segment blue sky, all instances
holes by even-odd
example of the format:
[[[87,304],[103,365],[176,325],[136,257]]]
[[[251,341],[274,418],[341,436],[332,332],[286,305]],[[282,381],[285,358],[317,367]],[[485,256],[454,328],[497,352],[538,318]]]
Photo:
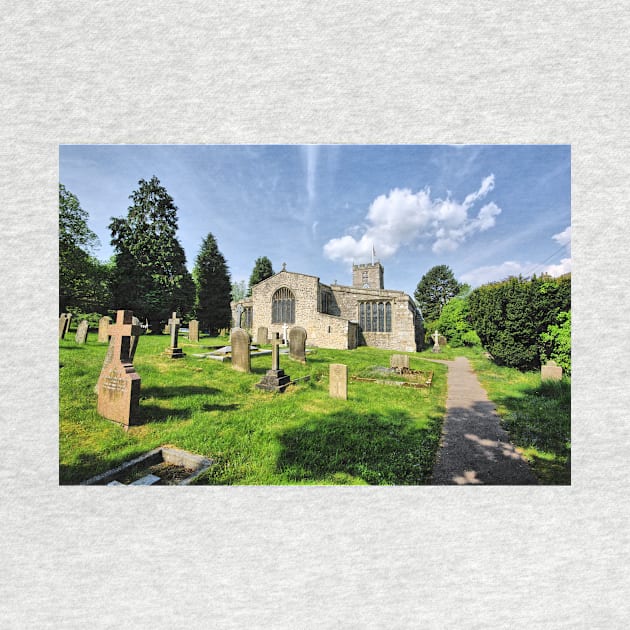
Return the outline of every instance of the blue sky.
[[[157,176],[178,207],[179,237],[191,270],[203,239],[212,232],[227,261],[233,281],[248,280],[256,257],[268,256],[277,272],[286,261],[288,270],[317,276],[325,283],[351,284],[351,262],[370,262],[373,250],[385,269],[385,286],[412,294],[423,275],[436,264],[450,265],[457,279],[475,286],[512,275],[547,272],[556,275],[571,270],[570,145],[62,145],[59,150],[61,183],[77,197],[102,245],[95,253],[103,261],[112,255],[108,225],[112,217],[124,217],[139,180]]]

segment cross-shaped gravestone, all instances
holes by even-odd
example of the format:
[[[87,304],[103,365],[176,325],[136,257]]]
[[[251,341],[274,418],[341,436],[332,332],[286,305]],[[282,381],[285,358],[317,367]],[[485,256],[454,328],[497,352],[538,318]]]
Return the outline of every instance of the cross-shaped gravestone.
[[[236,314],[235,327],[240,329],[241,325],[242,316],[244,309],[244,307],[240,304],[238,304],[236,310]]]
[[[178,336],[181,320],[177,317],[177,313],[173,312],[171,317],[168,321],[170,332],[170,338],[171,346],[164,351],[172,358],[180,358],[184,356],[183,351],[177,346],[178,342]]]
[[[97,409],[98,413],[106,418],[120,423],[127,427],[138,422],[137,413],[139,405],[140,387],[141,379],[132,366],[130,355],[131,337],[141,334],[141,327],[133,324],[133,316],[131,311],[118,310],[116,323],[109,326],[107,331],[110,335],[110,346],[97,385],[97,392],[98,396]]]
[[[431,336],[434,341],[434,345],[432,349],[433,352],[440,352],[439,340],[440,336],[438,331],[437,328],[432,336]]]
[[[276,371],[280,369],[279,354],[279,347],[282,342],[279,338],[279,334],[275,332],[272,342],[272,367],[271,369]]]

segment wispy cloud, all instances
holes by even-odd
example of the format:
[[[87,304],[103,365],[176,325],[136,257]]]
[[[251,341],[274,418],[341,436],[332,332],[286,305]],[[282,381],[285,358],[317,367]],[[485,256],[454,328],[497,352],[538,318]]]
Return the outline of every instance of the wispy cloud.
[[[315,201],[316,195],[316,181],[318,161],[319,147],[318,145],[306,145],[300,148],[304,154],[306,165],[306,181],[305,183],[309,204],[311,204]]]
[[[433,199],[429,187],[414,193],[409,189],[394,188],[386,195],[381,195],[373,201],[366,216],[366,223],[362,228],[363,233],[360,237],[355,230],[350,230],[343,236],[329,240],[324,247],[324,253],[329,259],[349,261],[371,255],[373,245],[381,259],[393,256],[401,246],[418,245],[425,240],[433,241],[432,248],[436,254],[455,250],[474,233],[484,231],[494,226],[496,217],[502,210],[493,202],[484,205],[475,216],[469,217],[469,211],[477,201],[486,197],[494,188],[494,174],[483,179],[478,190],[467,195],[462,203],[449,196],[445,199]]]

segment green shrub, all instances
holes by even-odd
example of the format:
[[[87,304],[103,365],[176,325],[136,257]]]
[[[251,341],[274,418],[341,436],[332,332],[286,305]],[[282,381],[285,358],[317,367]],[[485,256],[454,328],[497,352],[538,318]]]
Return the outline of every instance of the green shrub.
[[[449,345],[453,347],[480,345],[480,341],[478,336],[473,329],[469,321],[469,310],[468,299],[458,297],[450,300],[443,308],[437,324],[438,331],[445,336]]]
[[[566,312],[560,312],[557,317],[557,323],[549,325],[546,332],[541,333],[540,338],[542,347],[541,350],[541,361],[554,360],[557,364],[561,366],[566,373],[570,374],[571,370],[571,311]]]
[[[538,278],[534,276],[531,280],[513,277],[501,282],[489,284],[475,289],[469,298],[470,320],[483,345],[492,355],[498,364],[525,370],[540,368],[541,344],[541,333],[546,332],[549,326],[556,323],[556,318],[560,312],[569,310],[571,305],[571,279],[569,274],[556,279],[545,276]]]

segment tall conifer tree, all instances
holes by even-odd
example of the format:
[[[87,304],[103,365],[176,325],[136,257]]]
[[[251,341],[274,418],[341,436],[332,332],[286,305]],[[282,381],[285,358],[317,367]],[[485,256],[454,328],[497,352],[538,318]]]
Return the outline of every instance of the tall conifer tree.
[[[209,330],[210,334],[216,334],[219,329],[229,327],[231,320],[231,311],[230,306],[232,286],[226,260],[219,250],[214,236],[210,232],[202,243],[200,251],[196,259],[193,275],[197,289],[196,314],[202,328]]]
[[[133,310],[140,319],[148,318],[154,331],[175,311],[184,316],[190,312],[194,303],[194,284],[190,273],[186,267],[185,253],[176,237],[177,227],[177,209],[172,198],[154,175],[150,181],[139,180],[139,188],[129,197],[133,201],[126,218],[113,218],[110,224],[116,264],[113,283],[114,307]]]
[[[270,259],[265,256],[257,258],[254,264],[254,268],[250,277],[249,282],[248,295],[251,295],[251,290],[254,285],[271,276],[275,274],[274,273]]]

